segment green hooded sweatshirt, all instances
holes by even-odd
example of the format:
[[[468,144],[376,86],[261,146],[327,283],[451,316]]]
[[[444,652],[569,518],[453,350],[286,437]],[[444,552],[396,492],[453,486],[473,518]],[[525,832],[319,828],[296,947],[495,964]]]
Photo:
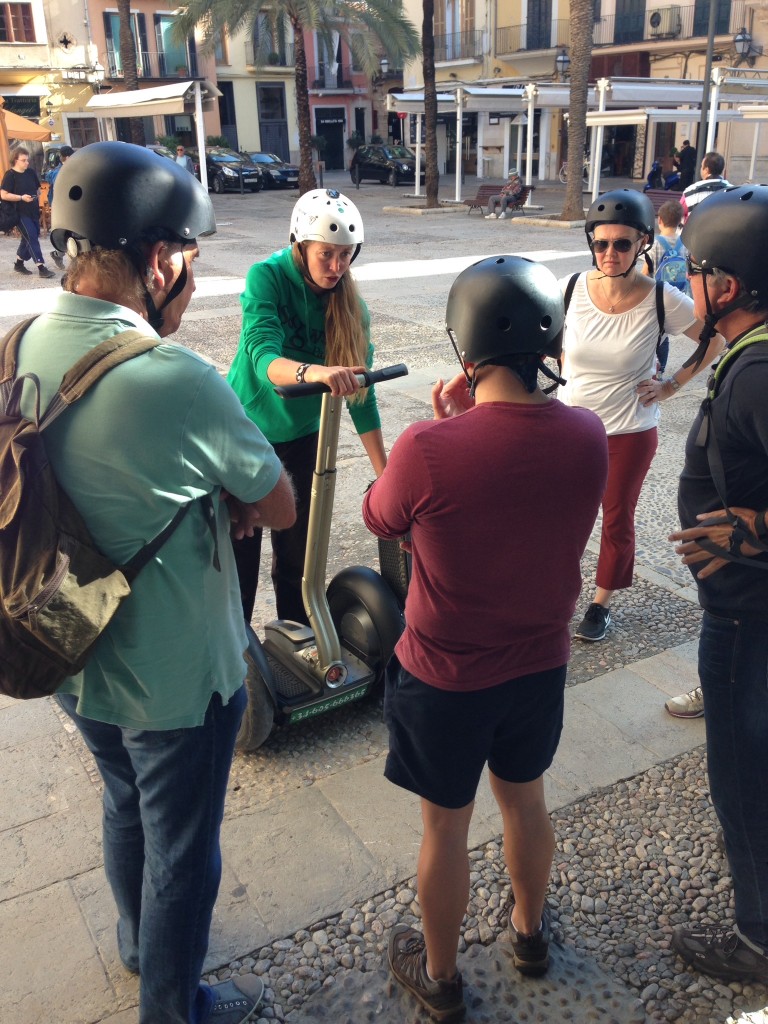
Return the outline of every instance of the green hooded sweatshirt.
[[[321,395],[285,401],[277,395],[267,375],[267,368],[274,359],[282,357],[304,363],[325,365],[325,300],[309,288],[297,269],[289,246],[251,267],[246,278],[246,288],[241,297],[243,320],[238,349],[228,375],[229,382],[240,399],[249,418],[256,423],[271,443],[294,440],[318,431]],[[371,386],[363,403],[347,403],[358,435],[381,427],[374,390]],[[369,343],[366,365],[370,368],[373,358],[373,347],[370,341],[370,317],[365,303],[361,301],[361,317]]]

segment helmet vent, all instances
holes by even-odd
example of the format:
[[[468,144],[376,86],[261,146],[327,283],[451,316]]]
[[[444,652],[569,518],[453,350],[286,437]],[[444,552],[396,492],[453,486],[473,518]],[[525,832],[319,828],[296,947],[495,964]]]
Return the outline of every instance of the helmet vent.
[[[750,190],[739,197],[742,201],[745,201],[749,200],[753,197],[754,193],[752,190]]]
[[[505,260],[503,256],[499,256],[495,261],[498,266],[498,264],[502,264],[506,261]]]
[[[333,232],[337,232],[338,230],[338,225],[337,225],[333,223],[329,225],[331,231]]]
[[[540,326],[543,331],[547,331],[551,328],[552,324],[552,320],[551,316],[547,315],[542,318],[540,322]]]
[[[71,200],[76,201],[80,200],[83,194],[81,186],[75,184],[69,191],[69,196]]]
[[[509,317],[503,316],[497,319],[496,324],[498,330],[502,332],[506,332],[510,331],[512,327],[512,323]]]

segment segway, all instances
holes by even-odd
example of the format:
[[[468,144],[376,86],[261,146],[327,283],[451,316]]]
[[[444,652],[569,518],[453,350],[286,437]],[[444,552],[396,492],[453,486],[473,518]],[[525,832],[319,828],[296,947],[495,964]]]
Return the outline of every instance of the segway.
[[[353,566],[340,571],[324,589],[335,491],[337,449],[343,398],[333,397],[325,384],[303,383],[274,389],[286,400],[323,392],[316,463],[313,479],[302,586],[302,595],[310,626],[279,618],[266,624],[263,643],[247,623],[248,647],[246,652],[248,704],[238,736],[237,749],[246,752],[260,748],[276,725],[297,723],[364,698],[378,683],[404,627],[402,604],[382,577],[368,566]],[[366,387],[408,374],[404,363],[358,375],[361,386]]]

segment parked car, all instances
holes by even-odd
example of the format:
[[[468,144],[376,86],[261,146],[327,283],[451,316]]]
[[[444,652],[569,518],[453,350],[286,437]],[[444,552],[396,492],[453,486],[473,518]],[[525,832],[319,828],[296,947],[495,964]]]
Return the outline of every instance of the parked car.
[[[298,166],[284,162],[275,154],[267,152],[248,152],[241,154],[253,163],[258,165],[261,171],[265,187],[270,188],[291,187],[298,188],[298,180],[299,170]]]
[[[242,170],[243,189],[258,192],[263,188],[263,178],[259,167],[247,158],[228,148],[207,145],[205,152],[208,185],[215,193],[220,194],[227,190],[240,191],[240,175]],[[199,159],[197,149],[187,147],[187,153],[197,164]]]
[[[395,186],[401,183],[415,182],[416,156],[410,149],[401,145],[372,144],[359,147],[353,155],[350,167],[351,180],[356,184],[365,179],[372,179]],[[426,174],[422,167],[420,175],[422,182]]]
[[[170,150],[169,148],[162,144],[158,143],[147,143],[145,147],[160,155],[168,158],[175,161],[175,153]]]

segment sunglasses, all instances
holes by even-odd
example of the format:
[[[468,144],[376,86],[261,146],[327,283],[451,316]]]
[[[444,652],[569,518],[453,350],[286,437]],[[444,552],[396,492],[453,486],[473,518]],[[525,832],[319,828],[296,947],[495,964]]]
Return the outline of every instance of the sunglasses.
[[[611,245],[616,252],[623,254],[630,252],[633,247],[638,243],[639,239],[619,238],[614,240],[592,239],[591,246],[593,252],[600,253],[605,253]]]

